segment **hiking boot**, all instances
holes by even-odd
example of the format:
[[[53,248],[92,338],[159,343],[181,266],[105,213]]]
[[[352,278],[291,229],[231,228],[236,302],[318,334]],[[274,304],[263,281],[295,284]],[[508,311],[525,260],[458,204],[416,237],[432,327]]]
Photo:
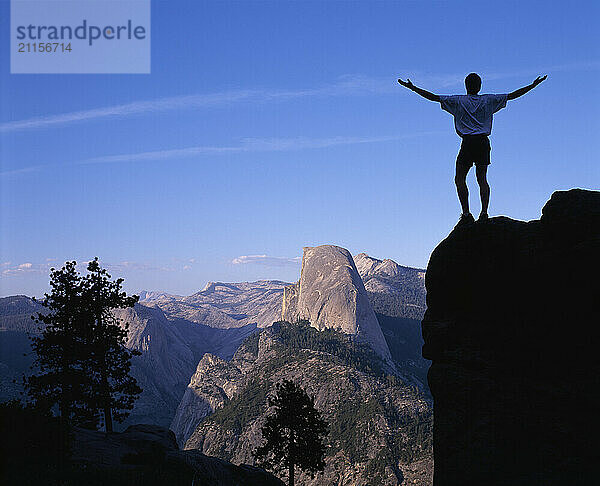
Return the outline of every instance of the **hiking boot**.
[[[482,213],[479,215],[478,222],[483,222],[489,220],[489,215],[486,213]]]
[[[460,218],[456,226],[456,227],[460,227],[472,224],[475,222],[474,218],[471,213],[463,213]]]

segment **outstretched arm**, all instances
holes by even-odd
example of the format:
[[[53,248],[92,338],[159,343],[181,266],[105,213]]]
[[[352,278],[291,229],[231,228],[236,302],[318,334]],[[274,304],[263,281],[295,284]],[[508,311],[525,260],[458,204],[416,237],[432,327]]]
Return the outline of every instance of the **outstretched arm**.
[[[441,101],[440,100],[439,96],[423,89],[416,87],[407,77],[407,81],[403,81],[402,79],[398,79],[399,84],[415,92],[421,96],[431,101],[437,102]]]
[[[530,85],[523,87],[512,92],[508,94],[508,100],[512,100],[517,98],[525,94],[545,80],[547,78],[547,74],[542,77],[538,76]]]

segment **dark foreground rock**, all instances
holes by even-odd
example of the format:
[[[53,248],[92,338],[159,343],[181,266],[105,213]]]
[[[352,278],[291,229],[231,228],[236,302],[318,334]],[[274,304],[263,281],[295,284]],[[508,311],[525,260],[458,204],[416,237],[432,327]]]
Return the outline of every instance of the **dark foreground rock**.
[[[253,486],[257,485],[272,486],[282,486],[283,482],[261,469],[246,465],[235,465],[217,458],[207,456],[197,451],[180,451],[177,446],[173,432],[161,427],[150,425],[136,425],[128,427],[125,432],[108,434],[80,429],[75,431],[72,447],[73,452],[72,461],[80,471],[86,471],[80,477],[87,484],[133,484],[156,485],[163,484],[176,485]]]
[[[243,464],[235,465],[223,460],[205,455],[198,451],[178,451],[173,431],[154,425],[136,425],[128,427],[125,432],[107,433],[69,427],[58,418],[14,401],[0,404],[0,485],[5,486],[36,486],[42,484],[49,486],[191,486],[284,486],[280,480],[261,469]]]
[[[599,325],[600,215],[600,192],[572,190],[555,193],[545,207],[541,220],[523,222],[501,217],[455,230],[433,251],[427,271],[427,310],[422,325],[424,341],[423,356],[433,361],[428,378],[434,401],[434,485],[562,485],[597,484],[597,413],[600,408],[596,329]]]

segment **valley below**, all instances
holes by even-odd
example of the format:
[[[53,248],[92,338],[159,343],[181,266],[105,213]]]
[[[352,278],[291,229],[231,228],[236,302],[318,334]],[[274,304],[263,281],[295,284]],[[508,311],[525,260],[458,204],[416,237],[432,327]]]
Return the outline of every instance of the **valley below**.
[[[144,290],[134,308],[115,311],[120,320],[129,324],[128,347],[141,352],[132,360],[132,373],[143,390],[128,418],[118,427],[119,431],[137,423],[172,428],[179,448],[205,454],[236,464],[254,464],[252,452],[261,442],[260,430],[268,411],[267,398],[276,383],[288,378],[300,384],[312,397],[330,426],[327,439],[326,470],[312,478],[301,473],[297,480],[298,485],[353,484],[430,484],[432,471],[431,450],[432,405],[426,381],[428,362],[421,357],[420,319],[425,309],[424,271],[398,265],[390,260],[377,260],[363,253],[352,257],[346,250],[330,245],[305,249],[302,275],[296,285],[279,281],[263,281],[234,283],[210,282],[200,291],[188,297]],[[44,309],[26,295],[0,299],[0,350],[0,398],[4,401],[21,394],[20,377],[29,373],[32,358],[28,335],[40,332],[29,316]],[[290,296],[300,293],[309,299],[291,303]]]

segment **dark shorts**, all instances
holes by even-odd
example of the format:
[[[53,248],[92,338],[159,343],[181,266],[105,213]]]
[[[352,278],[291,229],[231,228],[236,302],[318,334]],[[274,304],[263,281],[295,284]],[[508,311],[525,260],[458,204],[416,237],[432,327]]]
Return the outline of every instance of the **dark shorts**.
[[[491,147],[489,139],[487,135],[466,135],[462,137],[461,147],[457,159],[457,167],[469,168],[474,164],[477,166],[490,164],[490,155]]]

